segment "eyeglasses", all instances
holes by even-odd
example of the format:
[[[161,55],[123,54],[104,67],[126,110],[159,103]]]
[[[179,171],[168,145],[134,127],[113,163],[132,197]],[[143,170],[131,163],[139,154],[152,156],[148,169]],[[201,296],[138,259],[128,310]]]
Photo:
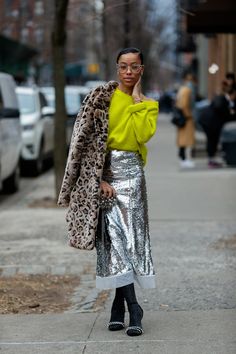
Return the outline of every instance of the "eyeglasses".
[[[117,64],[117,69],[120,73],[124,73],[127,72],[128,68],[130,68],[131,72],[135,73],[139,73],[141,70],[143,66],[144,65],[134,63],[130,65],[129,65],[125,63],[120,63],[122,64]]]

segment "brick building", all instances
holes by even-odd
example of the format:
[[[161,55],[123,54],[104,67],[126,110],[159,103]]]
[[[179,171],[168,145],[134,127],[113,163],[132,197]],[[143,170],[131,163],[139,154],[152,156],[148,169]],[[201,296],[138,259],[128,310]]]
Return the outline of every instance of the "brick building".
[[[37,77],[37,73],[41,67],[45,66],[50,63],[51,59],[50,39],[51,23],[52,15],[53,17],[52,6],[53,2],[47,2],[47,12],[46,9],[46,0],[33,0],[29,1],[25,0],[2,0],[0,3],[0,32],[3,37],[14,42],[29,48],[37,54],[31,57],[30,63],[28,66],[28,72],[24,76],[24,81],[28,76]],[[17,76],[17,73],[13,71],[13,75]]]
[[[18,42],[34,52],[31,56],[26,75],[34,76],[39,84],[51,84],[52,80],[51,55],[51,31],[53,22],[54,10],[54,1],[40,0],[0,0],[0,33],[4,38]],[[87,0],[70,0],[68,5],[67,20],[67,32],[66,63],[66,69],[67,77],[71,83],[71,78],[78,82],[90,77],[87,69],[97,62],[96,49],[92,39],[99,35],[96,26],[96,13],[94,16],[95,6],[95,0],[85,1]]]
[[[197,72],[199,85],[199,91],[201,95],[210,98],[221,90],[221,83],[224,78],[226,72],[236,72],[236,4],[235,0],[178,0],[180,24],[179,27],[179,37],[181,45],[179,51],[184,58],[183,63],[187,64]]]

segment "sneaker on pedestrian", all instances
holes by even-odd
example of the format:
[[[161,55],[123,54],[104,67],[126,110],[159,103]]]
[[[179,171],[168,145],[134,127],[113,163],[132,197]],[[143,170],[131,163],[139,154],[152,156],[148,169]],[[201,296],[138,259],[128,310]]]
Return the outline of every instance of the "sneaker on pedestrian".
[[[180,167],[186,169],[184,168],[189,169],[190,169],[195,167],[195,163],[191,160],[187,159],[185,160],[181,160],[180,163]]]
[[[222,167],[222,163],[212,160],[211,159],[208,163],[208,167],[212,169],[222,168],[220,167]]]

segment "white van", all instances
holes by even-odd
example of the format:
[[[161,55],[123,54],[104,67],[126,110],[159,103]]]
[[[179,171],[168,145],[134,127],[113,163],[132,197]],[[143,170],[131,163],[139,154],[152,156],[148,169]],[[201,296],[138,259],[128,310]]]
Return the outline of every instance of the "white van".
[[[79,111],[82,102],[86,96],[90,91],[90,89],[84,86],[73,86],[67,85],[69,86],[65,86],[65,100],[67,115],[72,117],[77,115]],[[40,87],[40,91],[45,95],[48,101],[50,106],[55,108],[55,90],[53,86],[47,86],[49,87],[44,86],[46,87]]]
[[[13,193],[19,189],[20,173],[20,158],[22,146],[21,128],[20,121],[19,106],[15,91],[15,83],[11,75],[3,73],[0,73],[0,189],[4,189],[4,192]]]
[[[84,99],[90,91],[91,90],[84,86],[73,86],[67,85],[69,86],[65,86],[65,100],[67,116],[66,133],[67,145],[69,146],[72,134],[75,119],[80,109],[82,103]],[[50,86],[48,87],[41,87],[40,90],[43,94],[44,93],[51,107],[55,108],[55,91],[54,87]]]
[[[85,86],[89,89],[91,90],[97,88],[98,86],[106,84],[108,82],[101,80],[90,80],[86,82],[85,81]]]
[[[49,105],[45,97],[37,87],[17,87],[16,92],[18,97],[20,110],[20,118],[22,127],[23,147],[21,157],[21,165],[23,172],[26,170],[32,174],[37,175],[42,172],[45,160],[53,156],[54,144],[54,114],[55,110],[51,107]]]

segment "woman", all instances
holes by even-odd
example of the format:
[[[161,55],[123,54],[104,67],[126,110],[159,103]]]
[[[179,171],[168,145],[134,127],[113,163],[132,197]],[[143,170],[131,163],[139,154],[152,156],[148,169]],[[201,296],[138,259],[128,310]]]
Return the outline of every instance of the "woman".
[[[194,145],[195,141],[195,129],[193,115],[192,110],[193,112],[195,98],[194,89],[194,78],[192,74],[186,71],[183,76],[184,81],[177,94],[176,101],[176,106],[182,110],[184,115],[186,118],[186,124],[182,127],[177,129],[177,145],[179,149],[180,167],[183,168],[191,168],[195,167],[195,163],[191,160],[191,151]]]
[[[209,105],[202,109],[199,116],[199,123],[206,135],[206,147],[208,158],[208,167],[212,169],[222,167],[222,162],[217,161],[216,157],[220,140],[222,130],[225,123],[235,120],[236,114],[235,115],[236,99],[236,87],[230,84],[231,82],[229,79],[229,85],[227,81],[222,81],[222,93],[214,97]],[[231,75],[230,73],[226,75]],[[231,78],[231,76],[228,77]]]
[[[94,238],[96,234],[97,268],[96,285],[100,288],[115,288],[116,292],[111,311],[111,316],[108,328],[112,331],[124,329],[125,305],[126,300],[130,317],[129,326],[125,332],[130,336],[135,336],[143,333],[141,321],[143,316],[143,311],[136,299],[134,284],[134,279],[144,288],[155,288],[155,279],[150,247],[145,180],[143,170],[147,152],[145,144],[155,132],[158,109],[158,103],[148,99],[141,93],[141,77],[144,71],[143,56],[139,49],[133,48],[126,48],[119,53],[117,59],[117,74],[120,82],[110,82],[103,86],[97,88],[88,95],[78,116],[75,125],[64,178],[59,198],[59,205],[70,206],[66,217],[69,224],[69,237],[71,246],[81,248],[92,249],[94,245]]]

